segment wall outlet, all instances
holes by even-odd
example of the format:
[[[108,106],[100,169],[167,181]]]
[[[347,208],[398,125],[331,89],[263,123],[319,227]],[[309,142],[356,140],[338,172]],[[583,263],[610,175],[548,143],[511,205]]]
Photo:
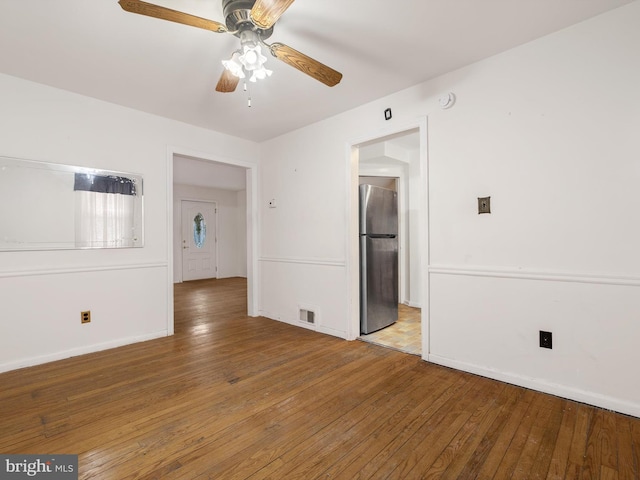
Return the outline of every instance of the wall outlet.
[[[541,348],[545,348],[552,349],[552,332],[543,331],[539,331],[539,344]]]
[[[83,324],[92,322],[91,321],[91,312],[89,311],[82,311],[81,314],[81,323]]]
[[[478,200],[478,214],[484,214],[491,213],[490,204],[490,197],[479,197]]]

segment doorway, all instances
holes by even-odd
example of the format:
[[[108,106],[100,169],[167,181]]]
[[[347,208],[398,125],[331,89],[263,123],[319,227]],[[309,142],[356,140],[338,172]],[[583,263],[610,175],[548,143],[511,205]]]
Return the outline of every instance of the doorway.
[[[183,281],[217,278],[217,208],[215,202],[208,202],[181,200],[182,238],[181,246],[182,258],[182,275]]]
[[[169,258],[168,279],[167,332],[170,336],[175,332],[174,317],[174,285],[183,281],[183,271],[182,254],[183,246],[182,200],[190,200],[214,203],[217,210],[214,214],[214,222],[216,242],[214,249],[219,251],[219,255],[215,255],[216,278],[231,277],[246,277],[246,294],[247,316],[257,316],[258,308],[257,261],[257,191],[258,165],[200,152],[196,153],[170,147],[167,151],[168,193],[167,197],[168,223],[172,227],[168,233],[168,244]],[[207,237],[211,235],[209,223],[207,223]],[[231,232],[236,232],[232,238],[227,235]],[[226,233],[220,238],[221,231]]]
[[[387,182],[390,177],[396,179],[398,195],[399,227],[399,321],[386,328],[368,335],[360,335],[358,298],[360,290],[358,270],[359,261],[356,246],[352,243],[350,258],[351,270],[351,285],[357,294],[352,297],[352,312],[358,312],[352,325],[352,337],[422,356],[426,360],[428,353],[428,254],[426,124],[426,118],[416,126],[352,144],[351,157],[351,198],[352,238],[358,237],[357,226],[358,206],[356,189],[361,177],[367,176],[369,180],[377,178],[379,182]]]

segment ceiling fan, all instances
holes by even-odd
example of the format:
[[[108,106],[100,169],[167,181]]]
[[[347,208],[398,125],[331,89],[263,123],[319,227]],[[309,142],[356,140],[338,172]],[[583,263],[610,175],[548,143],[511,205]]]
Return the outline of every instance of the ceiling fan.
[[[217,92],[234,92],[240,80],[250,74],[250,81],[254,82],[271,75],[271,71],[265,68],[266,57],[262,53],[262,46],[266,47],[273,56],[330,87],[337,85],[342,80],[342,74],[312,58],[282,43],[266,44],[265,40],[269,38],[273,32],[274,24],[295,0],[222,0],[223,11],[225,18],[225,24],[138,0],[119,0],[120,6],[126,11],[200,28],[218,33],[230,33],[240,38],[240,49],[236,50],[228,60],[223,60],[224,70],[216,87]]]

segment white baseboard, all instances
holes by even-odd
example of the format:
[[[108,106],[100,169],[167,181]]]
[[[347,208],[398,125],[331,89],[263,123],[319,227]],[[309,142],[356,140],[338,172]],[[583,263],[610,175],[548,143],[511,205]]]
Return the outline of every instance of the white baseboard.
[[[422,308],[421,303],[414,302],[408,301],[404,301],[406,302],[402,302],[406,305],[413,308]]]
[[[342,331],[326,327],[320,324],[315,324],[311,325],[297,320],[288,320],[274,313],[264,311],[260,311],[259,315],[266,318],[288,324],[294,326],[310,330],[340,338],[347,339],[346,333]]]
[[[338,330],[320,325],[317,328],[317,332],[329,335],[343,339],[347,340],[347,336],[346,332]]]
[[[507,372],[500,371],[431,354],[422,358],[429,362],[467,372],[496,380],[565,398],[626,414],[636,417],[640,417],[640,404],[635,403],[599,394],[545,381],[540,379],[530,378]]]
[[[261,316],[267,318],[271,320],[280,321],[282,321],[279,315],[275,314],[275,313],[262,310],[258,311],[258,316]]]
[[[167,336],[168,334],[167,330],[163,330],[155,333],[140,336],[124,338],[98,344],[94,344],[54,353],[40,356],[21,359],[17,361],[0,364],[0,373],[18,369],[42,364],[72,357],[137,343]]]

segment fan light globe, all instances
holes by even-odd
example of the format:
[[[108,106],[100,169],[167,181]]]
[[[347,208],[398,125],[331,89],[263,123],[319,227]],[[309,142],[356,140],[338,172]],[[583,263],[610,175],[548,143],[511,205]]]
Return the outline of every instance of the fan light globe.
[[[253,45],[243,45],[244,54],[239,57],[239,60],[247,71],[251,71],[262,68],[263,64],[266,62],[267,58],[262,54],[261,50],[260,45],[257,44]]]
[[[254,65],[258,59],[258,56],[254,49],[247,49],[244,55],[243,62],[246,66]]]
[[[246,78],[245,72],[252,72],[250,81],[254,83],[258,80],[264,79],[271,75],[272,71],[265,68],[264,65],[267,59],[262,53],[261,48],[259,44],[252,44],[245,42],[242,48],[242,54],[241,51],[235,51],[229,60],[223,60],[222,64],[230,73],[239,78]]]
[[[252,72],[250,81],[254,83],[271,75],[272,71],[265,68],[264,65],[267,59],[262,53],[260,42],[260,38],[256,32],[248,29],[240,32],[241,49],[236,51],[229,60],[222,61],[225,68],[233,75],[240,78],[245,78],[247,72]]]
[[[269,76],[273,73],[272,71],[267,69],[263,66],[262,66],[258,69],[254,70],[250,79],[250,83],[251,82],[255,83],[257,80],[261,80],[264,79]]]
[[[223,60],[222,63],[225,68],[232,74],[237,77],[241,78],[245,78],[245,74],[243,70],[243,66],[240,60],[240,55],[238,51],[236,51],[229,60]]]

